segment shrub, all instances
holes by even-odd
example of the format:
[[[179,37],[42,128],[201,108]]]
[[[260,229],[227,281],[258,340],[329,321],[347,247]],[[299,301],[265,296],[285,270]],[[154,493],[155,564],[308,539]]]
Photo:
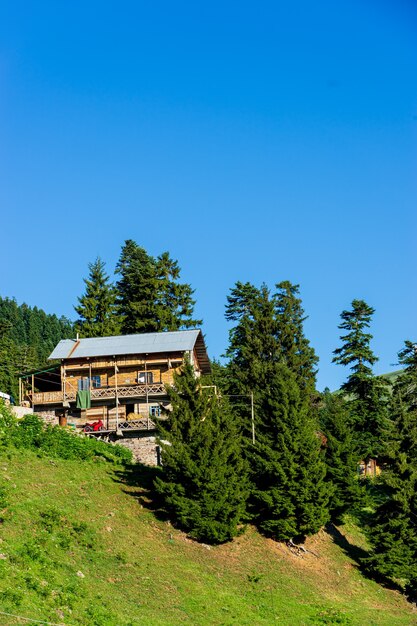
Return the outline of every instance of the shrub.
[[[15,417],[9,407],[5,405],[4,401],[0,399],[0,447],[7,447],[11,430],[15,427],[17,421]]]
[[[112,462],[123,462],[127,463],[132,461],[132,455],[130,451],[122,446],[111,444],[70,431],[57,426],[46,426],[40,417],[35,414],[28,414],[18,422],[8,408],[3,403],[0,407],[0,446],[4,448],[11,447],[36,450],[39,455],[51,458],[90,460],[99,458]]]

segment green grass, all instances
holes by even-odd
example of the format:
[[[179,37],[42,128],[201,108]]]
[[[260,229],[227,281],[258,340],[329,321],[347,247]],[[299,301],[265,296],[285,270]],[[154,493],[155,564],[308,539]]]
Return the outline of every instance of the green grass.
[[[397,378],[405,371],[403,369],[399,369],[394,371],[386,373],[381,375],[381,377],[385,379],[392,385],[396,382]]]
[[[152,511],[145,486],[152,470],[143,470],[139,478],[144,487],[135,487],[123,468],[100,461],[79,461],[39,458],[33,451],[10,451],[0,458],[0,506],[4,507],[0,529],[0,611],[66,625],[99,626],[204,624],[223,625],[315,624],[374,625],[417,624],[417,614],[399,593],[384,588],[362,576],[353,557],[367,546],[353,521],[330,534],[323,532],[308,541],[308,547],[318,555],[296,556],[284,546],[262,537],[252,527],[230,544],[210,548],[193,542],[166,522],[157,519]],[[13,617],[0,615],[0,624],[11,625],[29,623]]]

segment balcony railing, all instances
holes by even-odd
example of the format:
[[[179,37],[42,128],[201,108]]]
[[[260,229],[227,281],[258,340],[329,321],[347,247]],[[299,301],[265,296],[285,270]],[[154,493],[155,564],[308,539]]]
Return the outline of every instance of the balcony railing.
[[[117,421],[114,419],[104,420],[102,426],[99,430],[89,429],[88,426],[94,422],[89,421],[84,424],[79,424],[75,427],[88,433],[99,436],[101,434],[119,431],[132,431],[143,430],[154,431],[156,427],[154,419],[145,416],[134,420],[121,419]]]
[[[52,392],[36,392],[32,394],[29,391],[29,398],[31,398],[33,404],[54,404],[63,402],[63,391],[54,391]]]
[[[166,394],[164,383],[153,383],[151,384],[141,384],[118,387],[117,392],[118,398],[152,397]],[[72,389],[67,389],[64,397],[63,391],[35,392],[32,398],[32,404],[36,405],[53,404],[59,404],[65,401],[72,402],[76,400],[76,391]],[[91,400],[112,399],[116,397],[116,387],[104,387],[102,388],[96,388],[91,390]]]

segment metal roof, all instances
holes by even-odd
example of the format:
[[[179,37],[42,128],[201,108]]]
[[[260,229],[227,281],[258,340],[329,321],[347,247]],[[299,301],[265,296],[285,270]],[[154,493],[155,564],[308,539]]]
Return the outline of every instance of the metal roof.
[[[168,352],[181,352],[195,349],[198,357],[200,366],[203,371],[211,371],[203,336],[201,330],[183,330],[185,331],[163,332],[94,338],[82,338],[78,340],[67,339],[61,340],[50,355],[48,359],[74,359],[132,354],[150,354]]]

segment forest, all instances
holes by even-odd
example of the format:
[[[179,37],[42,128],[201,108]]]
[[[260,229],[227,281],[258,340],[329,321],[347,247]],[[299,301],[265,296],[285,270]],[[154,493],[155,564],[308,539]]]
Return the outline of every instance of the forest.
[[[377,359],[371,348],[373,307],[362,300],[353,298],[350,309],[340,312],[340,345],[334,349],[333,361],[346,368],[346,380],[339,391],[319,393],[316,387],[318,359],[304,332],[305,315],[298,285],[285,280],[271,287],[238,281],[227,295],[226,318],[231,326],[224,362],[213,361],[211,377],[197,380],[189,363],[176,375],[174,387],[168,389],[172,407],[169,418],[158,427],[163,463],[154,485],[161,506],[174,524],[199,542],[218,544],[232,540],[251,522],[267,537],[297,545],[330,523],[339,523],[347,513],[354,515],[367,534],[370,550],[361,565],[374,578],[400,588],[413,599],[417,594],[417,345],[407,337],[397,356],[402,370],[393,383],[372,373]],[[83,292],[74,307],[77,317],[74,322],[5,298],[0,300],[0,390],[16,395],[17,372],[42,366],[57,341],[78,333],[85,337],[177,330],[200,326],[202,321],[194,318],[193,288],[181,281],[179,264],[166,252],[155,258],[131,239],[126,241],[115,269],[115,282],[111,280],[100,257],[90,263]],[[361,477],[358,472],[359,462],[375,461],[381,471],[379,477]]]

